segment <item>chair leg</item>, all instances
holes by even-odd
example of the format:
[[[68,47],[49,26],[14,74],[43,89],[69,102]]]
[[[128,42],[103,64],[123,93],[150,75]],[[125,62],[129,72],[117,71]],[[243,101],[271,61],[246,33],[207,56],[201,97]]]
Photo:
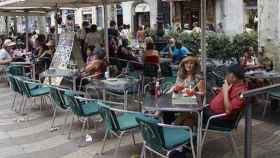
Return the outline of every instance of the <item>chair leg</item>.
[[[88,121],[88,119],[87,118],[83,118],[82,121],[81,137],[81,140],[79,146],[80,147],[84,147],[86,145],[85,142],[85,128],[86,124]]]
[[[54,111],[52,119],[51,128],[52,131],[55,127],[54,123],[55,124],[56,115],[57,109],[55,105],[54,107]]]
[[[237,146],[232,134],[231,132],[229,135],[230,140],[232,144],[232,145],[236,158],[239,158],[240,157],[239,154]]]
[[[13,110],[15,106],[16,96],[17,98],[17,93],[15,93],[12,103],[11,109]]]
[[[19,112],[23,114],[24,112],[25,107],[28,99],[26,96],[23,104],[23,105],[20,110]]]
[[[145,158],[146,156],[145,143],[143,143],[141,154],[141,157],[139,158]]]
[[[106,142],[107,139],[109,134],[109,130],[106,130],[106,132],[103,140],[103,144],[101,150],[101,154],[103,154],[104,150],[104,149]]]
[[[134,146],[135,145],[136,145],[135,137],[134,132],[135,131],[131,131],[132,138]]]
[[[68,137],[66,138],[71,139],[71,136],[72,128],[74,120],[74,116],[73,116],[70,126],[68,136]]]
[[[208,129],[206,129],[203,136],[201,144],[201,151],[203,147],[206,140],[207,135],[208,131]]]
[[[124,133],[121,133],[119,137],[119,141],[118,142],[116,150],[115,148],[114,158],[117,158],[117,155],[121,144],[122,138]]]
[[[65,132],[66,126],[69,114],[69,110],[67,110],[66,113],[64,121],[64,125],[63,128],[62,133],[64,136]]]
[[[267,112],[267,111],[269,104],[272,104],[270,103],[267,101],[266,100],[264,107],[262,115],[262,119],[264,119]]]

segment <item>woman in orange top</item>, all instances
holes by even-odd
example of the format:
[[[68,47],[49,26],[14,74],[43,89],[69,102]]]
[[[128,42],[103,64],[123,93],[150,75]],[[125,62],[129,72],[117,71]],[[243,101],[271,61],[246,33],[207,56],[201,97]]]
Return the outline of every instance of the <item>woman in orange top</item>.
[[[103,49],[99,49],[101,50],[96,51],[96,55],[95,57],[90,63],[86,65],[84,73],[89,76],[92,76],[93,75],[95,79],[99,79],[102,78],[106,68],[106,65],[104,60],[105,56],[105,51]]]
[[[159,53],[158,51],[154,49],[154,43],[151,37],[149,37],[145,39],[146,46],[146,50],[145,50],[143,58],[144,64],[160,64],[160,58]]]
[[[145,32],[143,24],[141,27],[140,25],[138,32],[137,30],[136,37],[137,41],[141,43],[144,42],[145,38]]]

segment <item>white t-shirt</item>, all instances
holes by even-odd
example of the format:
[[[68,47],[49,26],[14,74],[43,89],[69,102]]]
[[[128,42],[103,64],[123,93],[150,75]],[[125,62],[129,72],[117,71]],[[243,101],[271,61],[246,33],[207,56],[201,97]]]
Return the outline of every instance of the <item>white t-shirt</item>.
[[[128,39],[129,35],[129,31],[127,29],[123,29],[120,33],[120,36],[124,39]]]
[[[101,44],[102,40],[100,33],[96,32],[92,32],[87,34],[85,40],[85,44],[86,42],[88,46],[91,46],[100,47],[100,42]]]
[[[4,49],[2,49],[4,48],[0,49],[0,60],[4,60],[11,59],[12,58],[8,52]]]

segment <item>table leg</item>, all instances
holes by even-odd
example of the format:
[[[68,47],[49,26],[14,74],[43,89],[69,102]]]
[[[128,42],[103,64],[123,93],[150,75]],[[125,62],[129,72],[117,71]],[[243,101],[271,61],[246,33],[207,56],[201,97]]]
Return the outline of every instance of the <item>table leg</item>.
[[[202,145],[202,114],[201,112],[197,112],[198,117],[198,121],[197,134],[197,158],[201,158],[202,154],[201,156],[202,152],[202,147],[201,149]]]
[[[102,92],[103,94],[103,101],[106,101],[106,92],[105,87]]]
[[[125,98],[124,106],[124,110],[127,110],[128,104],[128,91],[126,89],[124,93],[125,94],[124,98]]]
[[[247,102],[247,106],[245,116],[245,138],[244,157],[246,158],[250,158],[252,157],[251,153],[252,153],[251,145],[252,141],[252,104],[251,99],[249,99],[245,102]]]
[[[76,91],[76,77],[73,77],[73,90]]]
[[[35,81],[36,79],[35,66],[35,64],[32,64],[32,77]]]

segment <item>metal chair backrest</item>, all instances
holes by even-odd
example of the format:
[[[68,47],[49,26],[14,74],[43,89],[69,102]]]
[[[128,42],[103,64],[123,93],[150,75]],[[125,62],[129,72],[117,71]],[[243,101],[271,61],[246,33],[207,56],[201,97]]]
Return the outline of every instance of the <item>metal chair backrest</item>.
[[[165,63],[161,63],[160,66],[161,73],[161,77],[172,77],[173,76],[173,72],[171,67],[169,63],[167,62],[163,62]]]
[[[110,109],[111,108],[103,103],[99,103],[100,107],[100,112],[101,116],[105,122],[106,129],[113,131],[117,133],[119,132],[120,128],[117,118],[117,117],[114,111]]]
[[[80,106],[80,101],[75,98],[75,96],[76,96],[78,95],[73,92],[74,91],[68,90],[64,90],[60,89],[59,91],[58,89],[59,94],[65,98],[65,102],[67,102],[67,103],[71,109],[73,113],[77,115],[78,116],[84,116],[84,114]]]
[[[56,106],[60,106],[62,109],[66,109],[68,108],[65,103],[65,101],[63,97],[63,95],[62,97],[59,91],[56,87],[50,86],[49,85],[50,91],[50,95],[55,105],[56,103]]]
[[[158,77],[159,73],[159,68],[158,64],[146,63],[145,62],[144,67],[143,73],[144,77]]]
[[[8,79],[10,84],[11,89],[15,92],[21,93],[20,92],[20,86],[19,88],[16,82],[16,80],[12,75],[8,75]]]
[[[16,78],[16,82],[18,86],[19,88],[20,86],[21,91],[20,89],[21,94],[27,96],[28,97],[32,96],[31,95],[30,89],[27,83],[25,83],[23,78],[17,77]]]
[[[161,127],[158,125],[159,121],[150,117],[144,116],[138,116],[137,118],[136,116],[136,121],[137,121],[139,125],[141,130],[142,136],[147,145],[151,147],[153,149],[157,151],[161,151],[162,148],[163,150],[164,144],[164,139],[162,131],[162,127]]]
[[[8,66],[8,73],[15,76],[23,76],[24,74],[24,67],[21,65],[12,65]]]

